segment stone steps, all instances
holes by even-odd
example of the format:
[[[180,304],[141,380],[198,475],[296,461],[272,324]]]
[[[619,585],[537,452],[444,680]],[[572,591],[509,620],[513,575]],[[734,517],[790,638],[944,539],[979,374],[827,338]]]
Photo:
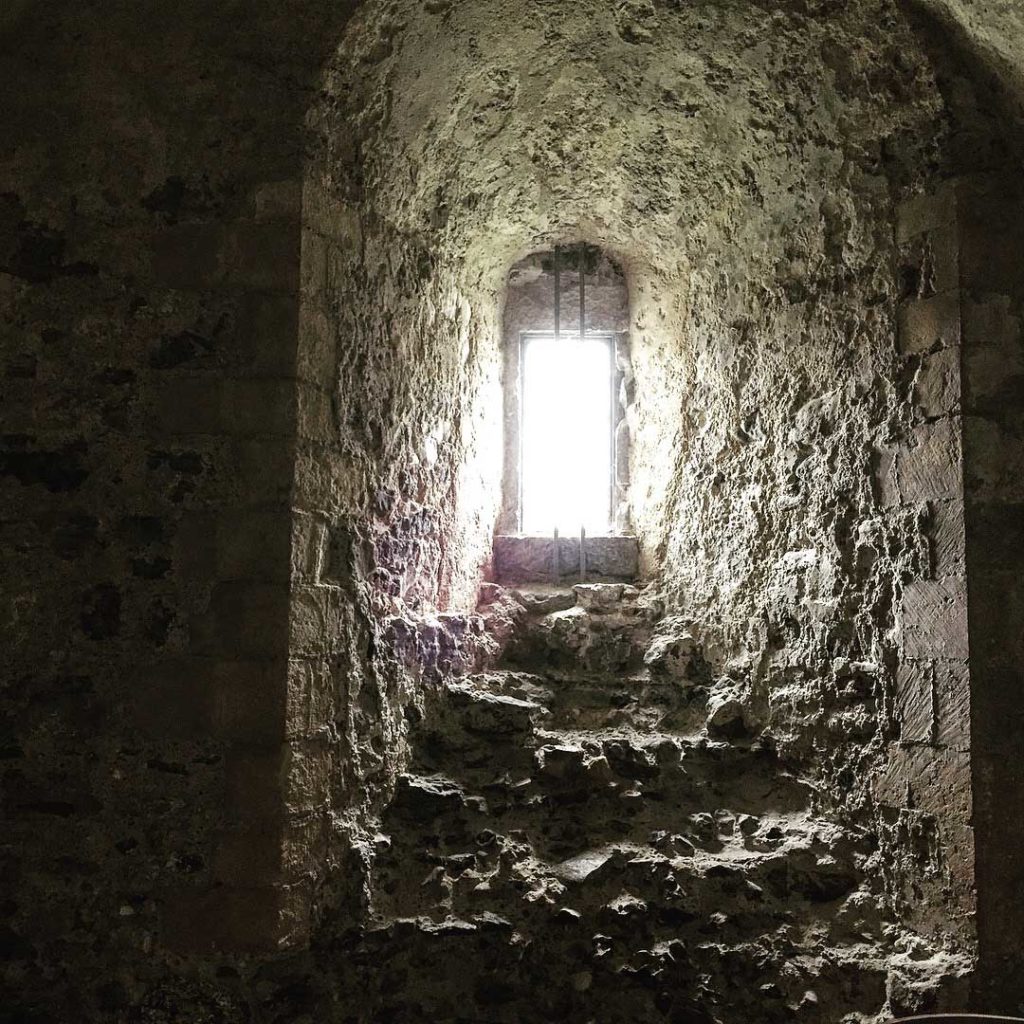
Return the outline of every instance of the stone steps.
[[[437,690],[413,739],[413,761],[385,815],[371,882],[371,911],[381,928],[365,936],[366,959],[401,957],[403,987],[413,975],[422,1002],[409,1006],[382,987],[375,998],[391,1008],[380,1019],[486,1020],[495,1024],[554,1019],[623,1024],[642,1019],[666,1019],[698,1024],[737,1020],[736,1007],[755,1008],[758,1022],[825,1021],[818,1006],[849,1008],[845,1024],[875,1020],[892,981],[893,930],[887,927],[881,881],[870,869],[874,841],[818,816],[813,785],[788,770],[772,745],[759,740],[756,700],[737,678],[712,679],[686,623],[657,623],[634,587],[539,591],[529,596],[500,666],[446,683]],[[485,1018],[459,1015],[469,1004],[486,1007]]]

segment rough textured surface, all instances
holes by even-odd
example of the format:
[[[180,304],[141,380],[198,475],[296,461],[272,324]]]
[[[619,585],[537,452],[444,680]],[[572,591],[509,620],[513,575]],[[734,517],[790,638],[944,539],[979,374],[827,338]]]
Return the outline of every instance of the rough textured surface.
[[[636,0],[223,4],[36,1],[0,10],[6,92],[0,148],[4,688],[2,730],[2,1014],[12,1021],[268,1021],[373,1019],[344,992],[345,978],[397,999],[412,959],[464,953],[482,987],[433,1007],[440,1019],[496,1018],[513,941],[503,923],[376,926],[390,915],[446,908],[444,893],[382,904],[383,821],[395,822],[394,857],[426,853],[401,815],[417,813],[415,728],[461,695],[452,677],[480,671],[517,633],[515,602],[493,601],[484,621],[472,614],[501,498],[501,305],[508,267],[527,254],[581,238],[603,247],[625,268],[630,288],[632,516],[664,612],[680,622],[650,649],[651,667],[685,665],[694,643],[724,685],[708,691],[703,727],[730,751],[744,732],[764,728],[815,794],[792,851],[818,859],[835,837],[846,878],[892,935],[872,933],[863,990],[823,962],[806,1004],[780,965],[778,1012],[816,1018],[964,999],[959,983],[935,991],[931,962],[958,973],[973,949],[975,886],[982,961],[979,1009],[1019,1010],[1019,857],[1000,828],[1020,747],[1018,551],[1020,282],[1007,180],[1020,173],[1020,7],[1002,0],[699,2]],[[701,939],[677,962],[713,978],[700,1004],[722,1018],[741,1012],[718,953],[764,951],[767,921],[740,918],[727,943]],[[691,1001],[659,1003],[656,963],[617,959],[645,929],[629,901],[608,911],[615,978],[628,966],[653,1019],[696,1011]],[[768,893],[768,909],[792,914],[823,961],[851,940],[847,923]],[[614,629],[594,648],[566,615],[541,648],[566,669],[619,650]],[[536,916],[537,948],[583,963],[559,922]],[[552,875],[512,836],[505,863],[527,862],[526,894]],[[730,878],[707,883],[698,857],[700,913],[715,914]],[[444,783],[425,799],[455,811],[466,793]],[[496,899],[517,924],[530,908],[504,891]],[[589,1005],[583,967],[569,1007]],[[438,865],[440,889],[469,861]],[[554,983],[537,998],[561,1013]]]
[[[498,535],[493,540],[493,566],[495,578],[498,582],[513,583],[579,581],[581,566],[579,538],[542,538]],[[636,538],[625,536],[585,537],[583,567],[588,578],[610,581],[634,582],[638,575],[638,548]],[[557,542],[557,566],[555,559]]]
[[[714,665],[677,617],[663,617],[660,600],[623,585],[583,585],[556,611],[523,612],[496,668],[445,683],[413,734],[414,756],[383,819],[369,890],[370,930],[331,938],[352,953],[334,996],[341,1006],[359,1006],[359,1019],[482,1020],[865,1021],[964,1002],[971,958],[907,931],[891,899],[879,835],[829,818],[812,739],[822,731],[813,709],[755,678],[749,664]],[[879,711],[869,666],[851,666],[830,697],[834,748],[864,740],[875,729]],[[803,686],[828,692],[831,684],[808,668]],[[500,591],[487,594],[487,602],[508,601]]]

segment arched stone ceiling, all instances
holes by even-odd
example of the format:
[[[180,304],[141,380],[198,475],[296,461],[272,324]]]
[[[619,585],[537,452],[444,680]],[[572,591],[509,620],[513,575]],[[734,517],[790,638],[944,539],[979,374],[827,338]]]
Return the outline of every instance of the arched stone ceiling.
[[[908,13],[943,47],[956,56],[968,73],[981,78],[981,84],[989,90],[1000,105],[1001,128],[1007,139],[1016,145],[1019,152],[1024,153],[1024,2],[1020,0],[903,0]]]

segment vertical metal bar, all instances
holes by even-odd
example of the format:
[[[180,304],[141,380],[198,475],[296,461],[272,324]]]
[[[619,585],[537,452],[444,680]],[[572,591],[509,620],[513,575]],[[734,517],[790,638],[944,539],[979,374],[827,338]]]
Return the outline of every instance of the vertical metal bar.
[[[582,244],[579,249],[578,262],[579,292],[579,336],[581,341],[585,339],[585,284],[584,261],[584,247]]]
[[[609,341],[609,356],[610,360],[609,373],[610,408],[610,475],[608,499],[608,532],[614,534],[616,526],[616,497],[618,490],[617,472],[618,468],[617,429],[620,410],[616,385],[618,381],[617,346],[619,338],[618,334],[612,334]]]
[[[524,532],[524,481],[525,421],[526,403],[525,386],[526,372],[525,368],[526,352],[528,341],[524,333],[520,332],[519,338],[518,395],[518,460],[516,472],[517,476],[517,522],[518,532]]]
[[[559,532],[556,525],[553,532],[553,553],[552,560],[553,582],[557,585],[560,579],[560,566],[559,543]]]
[[[580,536],[579,540],[580,546],[579,561],[580,577],[581,583],[586,581],[587,564],[585,547],[586,535],[585,527],[581,525],[580,530]]]
[[[560,246],[556,245],[554,252],[554,338],[557,343],[560,337],[560,307],[561,303],[560,284]]]

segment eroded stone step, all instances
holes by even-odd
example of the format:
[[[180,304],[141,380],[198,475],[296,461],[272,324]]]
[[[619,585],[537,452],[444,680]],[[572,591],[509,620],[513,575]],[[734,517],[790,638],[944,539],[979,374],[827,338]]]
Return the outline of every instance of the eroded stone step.
[[[415,916],[370,929],[344,946],[345,961],[361,984],[361,1021],[432,1021],[513,1024],[544,1020],[600,1020],[602,1024],[635,1024],[639,1020],[665,1020],[689,1024],[781,1024],[799,1020],[808,1024],[855,1024],[878,1019],[884,1007],[902,1015],[926,1008],[939,994],[966,983],[971,966],[963,956],[921,944],[911,952],[885,941],[869,941],[850,936],[824,949],[814,925],[789,923],[737,940],[727,936],[711,921],[682,937],[625,929],[596,929],[592,920],[566,911],[527,920],[525,932],[507,918],[494,914],[467,915],[435,920]]]
[[[497,814],[486,798],[469,795],[449,778],[404,776],[383,823],[401,845],[383,853],[381,864],[427,864],[438,878],[445,872],[453,879],[499,859],[510,865],[529,862],[534,875],[580,882],[590,871],[613,865],[612,875],[621,875],[622,864],[636,862],[646,870],[653,865],[682,865],[692,877],[756,873],[773,890],[796,891],[815,899],[830,901],[849,888],[853,860],[869,852],[864,840],[856,849],[846,833],[803,816],[778,814],[757,816],[722,810],[665,815],[660,807],[655,814],[613,818],[600,805],[589,808],[597,814],[562,815],[543,811],[558,809],[529,804]],[[652,824],[666,824],[665,818],[674,819],[670,828],[652,828]]]
[[[504,661],[510,667],[567,673],[583,671],[622,672],[642,668],[650,639],[651,626],[650,617],[642,606],[624,603],[613,606],[585,606],[577,603],[571,607],[549,613],[539,618],[528,617],[506,649]]]
[[[744,746],[755,742],[768,725],[772,708],[766,688],[752,694],[750,684],[727,677],[709,681],[701,670],[684,679],[644,669],[610,673],[578,668],[571,672],[537,666],[532,672],[519,669],[492,670],[467,677],[467,683],[488,692],[529,700],[545,708],[547,727],[571,730],[605,730],[611,728],[632,728],[639,732],[669,732],[694,737],[702,734],[713,740]],[[870,701],[862,701],[855,711],[844,714],[843,725],[868,737],[875,725]]]
[[[834,867],[826,863],[818,868],[824,880],[806,878],[806,865],[784,885],[779,880],[783,856],[751,857],[740,865],[723,858],[671,859],[624,847],[590,851],[566,862],[550,865],[531,856],[520,841],[518,851],[495,839],[490,857],[478,857],[472,864],[458,856],[430,858],[391,873],[379,883],[377,912],[387,916],[389,908],[415,909],[417,916],[443,922],[447,919],[497,919],[508,922],[527,942],[571,931],[583,936],[601,935],[606,951],[628,961],[631,952],[672,941],[752,944],[764,937],[784,932],[790,945],[802,937],[822,937],[817,923],[824,902],[831,903],[831,917],[848,916],[847,905],[879,899],[863,888],[850,868],[839,885]],[[882,930],[876,927],[874,935],[861,934],[862,941],[884,941]],[[801,851],[822,860],[821,852]]]

